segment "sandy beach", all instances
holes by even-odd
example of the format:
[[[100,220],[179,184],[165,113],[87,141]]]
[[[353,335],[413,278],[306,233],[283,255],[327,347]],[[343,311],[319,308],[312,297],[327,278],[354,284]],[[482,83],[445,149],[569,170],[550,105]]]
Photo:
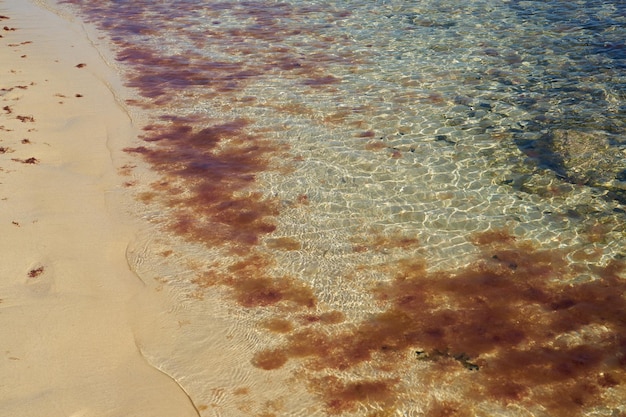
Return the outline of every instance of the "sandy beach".
[[[128,266],[125,256],[126,248],[138,225],[123,209],[127,196],[113,156],[135,132],[130,118],[106,82],[116,76],[92,45],[80,26],[24,0],[0,1],[0,250],[2,261],[0,265],[0,416],[191,416],[199,415],[186,393],[168,376],[148,363],[137,348],[132,328],[139,311],[151,311],[150,292]]]

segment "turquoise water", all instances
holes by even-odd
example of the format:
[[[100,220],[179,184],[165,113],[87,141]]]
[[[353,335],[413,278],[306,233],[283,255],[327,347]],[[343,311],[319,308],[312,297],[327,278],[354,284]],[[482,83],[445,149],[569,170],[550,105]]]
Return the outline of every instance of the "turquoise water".
[[[336,415],[383,416],[520,415],[623,415],[626,392],[623,258],[626,172],[625,160],[626,4],[616,1],[346,1],[342,2],[198,1],[65,1],[58,5],[99,28],[112,43],[119,68],[133,97],[126,103],[143,132],[125,151],[153,173],[131,174],[127,184],[138,200],[134,210],[150,223],[129,249],[129,265],[175,306],[154,321],[160,335],[137,329],[144,355],[183,386],[203,416]]]

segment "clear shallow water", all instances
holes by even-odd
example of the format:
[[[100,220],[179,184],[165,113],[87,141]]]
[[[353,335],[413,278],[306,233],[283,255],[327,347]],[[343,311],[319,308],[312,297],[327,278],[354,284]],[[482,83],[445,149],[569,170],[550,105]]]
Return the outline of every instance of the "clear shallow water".
[[[137,329],[139,342],[150,361],[177,380],[194,401],[201,415],[621,415],[626,394],[623,281],[624,211],[624,108],[626,7],[621,2],[496,1],[445,2],[220,2],[182,1],[177,3],[77,1],[70,9],[106,32],[115,45],[119,66],[136,97],[127,103],[144,126],[143,137],[127,149],[129,155],[149,164],[155,176],[131,174],[128,184],[140,202],[135,209],[153,224],[129,249],[129,261],[137,273],[175,306]]]

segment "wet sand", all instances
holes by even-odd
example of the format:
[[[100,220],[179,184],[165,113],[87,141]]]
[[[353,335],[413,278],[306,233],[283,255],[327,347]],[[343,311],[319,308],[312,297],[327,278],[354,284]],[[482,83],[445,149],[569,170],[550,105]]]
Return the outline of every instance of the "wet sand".
[[[147,322],[145,316],[159,308],[150,291],[128,267],[125,251],[139,224],[124,209],[128,197],[115,155],[136,132],[129,116],[109,86],[116,76],[77,23],[69,22],[24,0],[0,1],[0,245],[0,412],[3,416],[194,416],[199,414],[186,394],[170,377],[150,365],[141,354],[134,337],[132,323]]]

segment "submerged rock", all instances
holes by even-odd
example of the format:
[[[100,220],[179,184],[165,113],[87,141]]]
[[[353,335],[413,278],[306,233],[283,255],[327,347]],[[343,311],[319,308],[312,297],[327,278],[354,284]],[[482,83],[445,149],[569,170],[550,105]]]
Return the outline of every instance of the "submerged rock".
[[[608,134],[600,131],[584,131],[564,129],[555,129],[534,140],[518,140],[517,144],[519,148],[535,161],[540,167],[549,169],[556,173],[560,178],[572,183],[604,189],[610,197],[626,204],[626,160],[622,151],[612,144]]]
[[[552,132],[552,143],[553,151],[561,157],[564,169],[569,180],[578,183],[593,185],[608,185],[617,175],[615,168],[621,165],[621,155],[616,153],[610,144],[606,135],[600,132],[584,132],[561,129]]]

